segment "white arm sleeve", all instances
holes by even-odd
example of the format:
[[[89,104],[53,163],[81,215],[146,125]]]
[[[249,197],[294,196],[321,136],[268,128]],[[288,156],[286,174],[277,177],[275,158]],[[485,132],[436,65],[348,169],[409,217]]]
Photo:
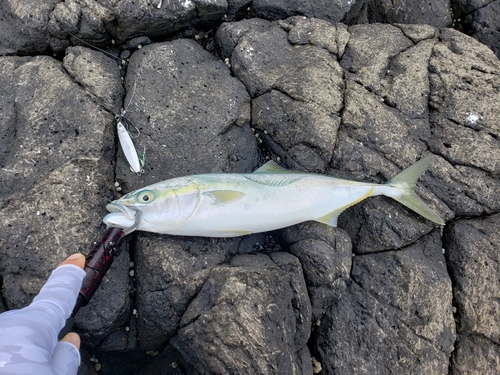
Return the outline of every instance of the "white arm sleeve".
[[[71,313],[76,301],[85,273],[82,269],[74,265],[63,265],[54,270],[46,283],[30,306],[17,310],[13,310],[0,314],[0,374],[41,374],[63,374],[72,375],[76,374],[80,361],[79,351],[71,343],[62,343],[58,345],[57,337]]]

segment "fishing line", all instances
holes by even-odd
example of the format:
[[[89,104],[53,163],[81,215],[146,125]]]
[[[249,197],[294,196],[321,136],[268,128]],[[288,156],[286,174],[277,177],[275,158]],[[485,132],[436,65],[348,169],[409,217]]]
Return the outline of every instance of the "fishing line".
[[[61,26],[62,25],[57,24],[57,25],[60,29],[79,41],[93,48],[117,60],[123,61],[122,60],[121,58],[98,47],[93,45],[78,37]]]
[[[123,152],[130,166],[131,170],[139,176],[144,173],[144,168],[146,157],[146,152],[145,147],[140,159],[132,139],[137,139],[140,135],[140,130],[131,119],[127,118],[125,115],[133,100],[136,88],[136,81],[135,81],[131,97],[128,103],[124,109],[122,109],[120,114],[115,114],[115,119],[119,141]],[[79,41],[117,60],[122,61],[123,66],[125,64],[122,59],[100,48],[89,43],[70,32],[58,24],[60,29]],[[135,129],[135,134],[130,130],[131,126]]]

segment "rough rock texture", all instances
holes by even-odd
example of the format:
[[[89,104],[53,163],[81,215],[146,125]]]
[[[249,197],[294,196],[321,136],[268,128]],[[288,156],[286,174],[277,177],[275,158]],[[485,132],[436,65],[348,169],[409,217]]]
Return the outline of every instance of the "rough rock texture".
[[[48,57],[3,57],[1,64],[1,105],[3,116],[1,131],[2,152],[1,157],[0,224],[3,235],[0,241],[0,273],[2,277],[2,293],[8,308],[18,308],[28,303],[38,291],[52,269],[65,257],[75,252],[87,253],[93,240],[100,237],[104,204],[112,198],[111,190],[113,170],[111,162],[114,158],[113,115],[97,104],[106,102],[106,97],[94,98],[86,94],[85,85],[100,81],[102,70],[117,81],[118,86],[110,84],[108,88],[119,87],[119,75],[112,72],[118,69],[103,56],[90,52],[96,58],[87,61],[96,68],[93,77],[80,86],[71,79],[60,62]],[[95,342],[110,333],[127,316],[130,306],[128,278],[121,270],[129,263],[126,255],[116,262],[86,312],[78,317],[77,324],[84,320],[93,324],[85,324],[90,342]],[[107,305],[94,314],[89,314],[95,305]]]
[[[427,154],[439,156],[417,184],[417,193],[448,222],[443,234],[431,223],[387,197],[370,198],[346,210],[339,219],[339,229],[310,221],[279,231],[229,239],[190,238],[134,232],[90,304],[79,312],[76,327],[83,339],[83,363],[79,374],[95,374],[94,355],[100,360],[100,374],[172,374],[277,373],[287,374],[410,373],[439,374],[497,373],[500,369],[497,303],[500,292],[498,281],[500,151],[500,63],[491,49],[453,29],[439,29],[451,20],[448,1],[425,3],[422,11],[412,3],[351,2],[280,1],[109,1],[71,0],[59,2],[2,2],[0,24],[0,54],[38,54],[51,49],[62,56],[0,57],[0,311],[23,306],[33,298],[53,267],[73,251],[87,252],[92,242],[103,234],[104,205],[122,194],[163,179],[202,172],[250,172],[271,158],[288,168],[368,182],[382,183]],[[115,115],[121,115],[145,163],[142,175],[132,174],[117,140]],[[467,15],[494,18],[495,3],[460,5]],[[390,21],[398,24],[347,25],[336,22],[341,18],[355,20],[359,22]],[[428,25],[403,24],[429,14]],[[87,48],[80,38],[120,58]],[[244,16],[243,21],[218,23]],[[37,22],[24,22],[31,14]]]
[[[173,340],[174,345],[189,358],[197,371],[201,373],[233,373],[248,374],[263,373],[286,374],[312,374],[311,359],[306,344],[310,331],[310,306],[299,260],[288,253],[278,253],[269,255],[241,255],[232,259],[228,266],[221,266],[214,268],[197,296],[192,302],[182,318],[177,336]]]
[[[345,17],[343,21],[349,24],[372,23],[394,23],[417,24],[426,24],[438,27],[446,27],[451,25],[452,21],[452,16],[450,10],[451,5],[449,0],[441,0],[424,2],[416,0],[401,0],[396,2],[387,0],[361,0],[355,2]]]
[[[349,0],[332,0],[327,3],[323,1],[315,0],[304,1],[298,0],[253,0],[251,9],[258,17],[271,20],[282,19],[292,16],[300,15],[328,20],[335,23],[341,21],[344,16],[349,10],[353,2]]]
[[[490,47],[495,53],[497,57],[500,57],[500,5],[499,1],[481,0],[466,1],[464,0],[452,1],[454,16],[456,20],[458,29],[468,34],[473,36],[481,42]]]
[[[455,337],[453,318],[451,312],[451,285],[447,272],[438,234],[435,230],[434,235],[428,235],[407,248],[394,252],[384,252],[372,255],[356,256],[353,260],[352,281],[348,282],[345,294],[337,301],[330,306],[326,313],[317,324],[315,336],[312,341],[313,354],[320,363],[325,372],[329,374],[342,374],[351,373],[362,374],[389,373],[387,369],[393,372],[404,373],[426,373],[441,374],[446,373],[448,366],[448,358],[452,350]]]
[[[457,348],[452,357],[453,369],[452,374],[465,374],[479,371],[483,373],[496,373],[500,371],[500,360],[498,356],[500,344],[500,324],[498,315],[500,292],[500,270],[498,266],[500,261],[499,249],[500,245],[500,215],[496,214],[485,218],[477,219],[461,220],[453,223],[446,229],[444,238],[448,245],[447,259],[453,284],[454,306],[456,313],[458,339]]]

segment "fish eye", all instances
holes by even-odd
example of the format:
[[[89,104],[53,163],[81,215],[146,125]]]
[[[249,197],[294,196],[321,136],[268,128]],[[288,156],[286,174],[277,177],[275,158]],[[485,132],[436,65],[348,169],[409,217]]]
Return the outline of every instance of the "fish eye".
[[[139,192],[137,198],[140,203],[150,203],[154,200],[155,196],[153,192],[149,191],[141,191],[143,192]]]

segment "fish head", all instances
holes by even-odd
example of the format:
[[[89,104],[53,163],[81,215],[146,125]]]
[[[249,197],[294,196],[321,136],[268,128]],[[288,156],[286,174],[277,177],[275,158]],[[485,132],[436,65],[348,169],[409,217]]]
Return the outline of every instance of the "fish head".
[[[199,201],[199,189],[191,184],[179,186],[166,186],[157,184],[156,188],[152,186],[126,194],[123,197],[108,204],[105,208],[111,213],[104,217],[103,221],[108,227],[112,226],[122,228],[130,233],[136,229],[160,233],[168,233],[169,229],[175,228],[183,224],[190,216],[194,212]]]

